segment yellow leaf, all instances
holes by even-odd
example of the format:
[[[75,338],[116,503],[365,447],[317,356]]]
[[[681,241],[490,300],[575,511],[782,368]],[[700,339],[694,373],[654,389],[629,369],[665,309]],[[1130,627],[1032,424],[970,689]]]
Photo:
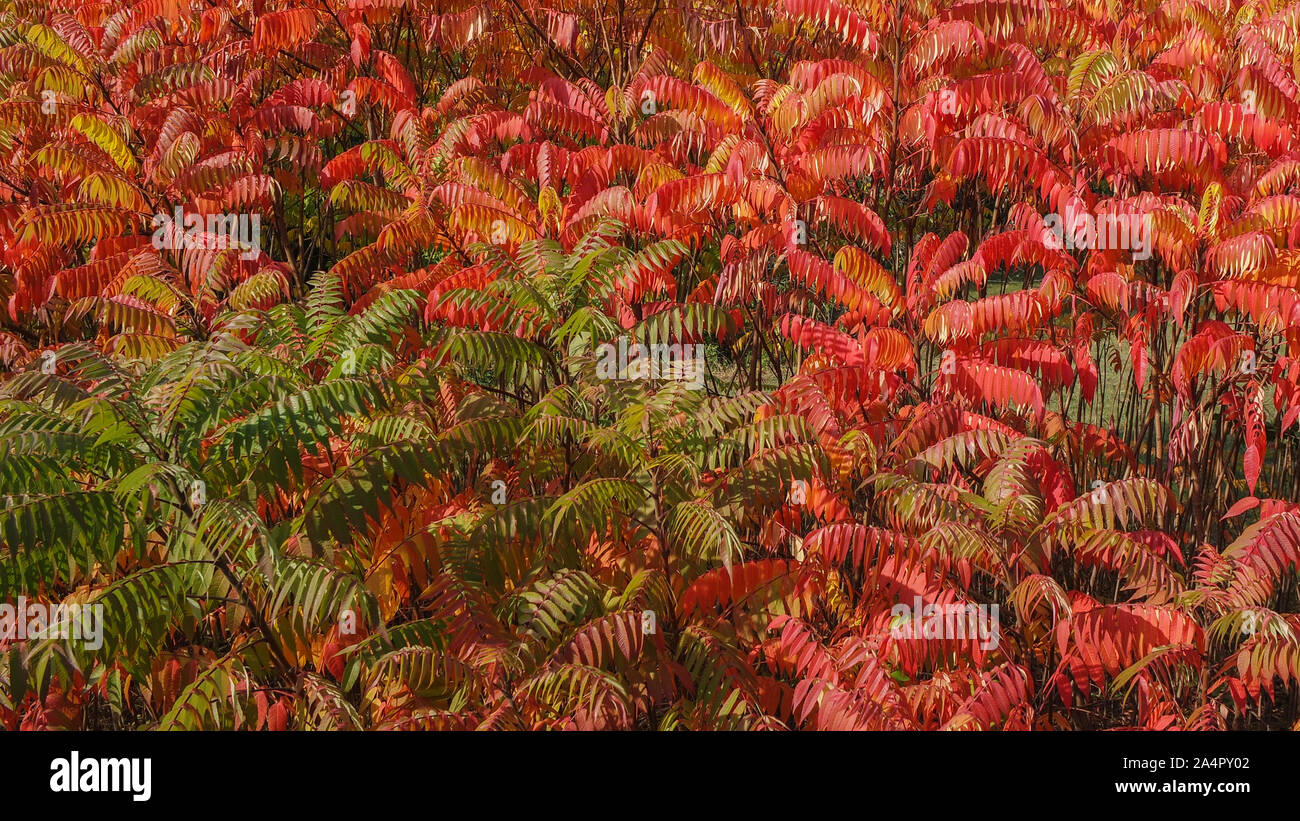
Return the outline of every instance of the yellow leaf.
[[[96,117],[84,113],[74,116],[70,126],[83,135],[98,147],[106,152],[123,171],[133,174],[137,169],[138,165],[122,136]]]

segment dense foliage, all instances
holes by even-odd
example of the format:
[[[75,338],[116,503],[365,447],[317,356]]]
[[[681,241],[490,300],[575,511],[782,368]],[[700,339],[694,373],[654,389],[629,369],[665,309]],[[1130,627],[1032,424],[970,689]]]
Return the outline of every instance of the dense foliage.
[[[102,606],[102,643],[0,634],[0,720],[10,728],[1257,728],[1295,725],[1300,681],[1300,444],[1300,2],[1212,0],[770,0],[670,3],[659,0],[158,0],[66,3],[0,2],[0,327],[0,599]],[[998,639],[902,632],[897,607],[922,602],[993,610]],[[701,382],[606,368],[609,349],[702,351]],[[1127,248],[1100,241],[1108,217],[1135,219]],[[241,219],[243,245],[223,244]]]

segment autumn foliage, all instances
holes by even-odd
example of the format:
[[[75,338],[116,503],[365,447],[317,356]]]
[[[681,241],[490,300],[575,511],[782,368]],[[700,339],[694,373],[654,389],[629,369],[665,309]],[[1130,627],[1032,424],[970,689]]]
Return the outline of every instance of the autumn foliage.
[[[1166,0],[756,0],[752,2],[461,0],[147,0],[53,4],[11,0],[0,11],[0,599],[102,606],[102,643],[0,634],[0,719],[8,728],[473,729],[1263,729],[1296,725],[1300,701],[1300,2]],[[620,343],[702,351],[702,386],[667,378],[606,378],[600,352]],[[901,631],[897,606],[916,602],[997,614],[997,639]]]

